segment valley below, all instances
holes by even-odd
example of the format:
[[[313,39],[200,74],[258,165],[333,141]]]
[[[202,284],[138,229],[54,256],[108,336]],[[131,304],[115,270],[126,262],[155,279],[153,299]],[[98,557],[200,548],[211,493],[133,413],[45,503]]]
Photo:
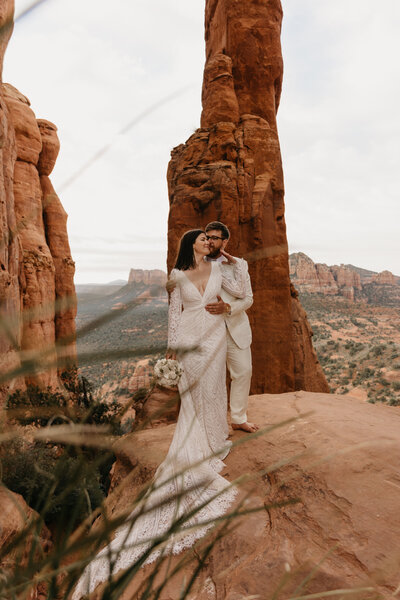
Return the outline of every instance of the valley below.
[[[77,326],[78,330],[78,351],[81,375],[85,376],[94,388],[110,398],[134,394],[140,389],[149,387],[152,379],[152,367],[158,358],[164,355],[167,343],[168,301],[164,283],[158,273],[154,283],[146,276],[130,275],[130,281],[94,286],[77,286],[78,304]],[[397,303],[397,288],[394,295],[387,284],[379,284],[369,300],[353,300],[341,294],[325,294],[297,284],[294,276],[293,281],[299,292],[299,298],[306,312],[313,331],[313,343],[329,384],[331,393],[346,395],[372,403],[381,402],[394,406],[400,405],[400,307]]]

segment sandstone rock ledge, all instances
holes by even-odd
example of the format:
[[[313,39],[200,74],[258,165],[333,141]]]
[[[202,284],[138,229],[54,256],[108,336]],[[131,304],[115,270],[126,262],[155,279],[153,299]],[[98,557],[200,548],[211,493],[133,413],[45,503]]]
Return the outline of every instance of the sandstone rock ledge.
[[[189,597],[200,600],[237,600],[250,597],[270,600],[280,584],[285,583],[276,597],[282,599],[321,591],[371,586],[383,597],[390,597],[399,584],[400,490],[400,443],[399,438],[400,410],[395,407],[368,404],[355,398],[308,392],[295,392],[284,394],[251,396],[249,417],[264,427],[296,419],[255,439],[246,438],[246,434],[235,431],[232,440],[247,439],[245,443],[234,448],[226,460],[225,476],[232,480],[246,472],[256,477],[242,487],[242,497],[249,492],[249,507],[264,506],[290,499],[299,499],[296,503],[281,508],[265,509],[245,517],[235,530],[217,542]],[[136,465],[138,476],[131,486],[125,488],[116,505],[110,508],[114,513],[125,509],[139,485],[151,476],[167,451],[175,426],[171,424],[125,437],[124,449],[130,460],[116,461],[114,477],[121,480],[125,471]],[[162,600],[172,600],[179,597],[184,575],[180,573],[161,596]],[[135,590],[140,582],[137,578],[120,598],[127,600],[135,597]],[[317,570],[304,588],[296,588],[319,563]],[[373,598],[372,592],[360,592],[350,597]],[[264,477],[256,474],[270,466],[274,466]],[[148,573],[147,568],[140,572],[140,580]]]

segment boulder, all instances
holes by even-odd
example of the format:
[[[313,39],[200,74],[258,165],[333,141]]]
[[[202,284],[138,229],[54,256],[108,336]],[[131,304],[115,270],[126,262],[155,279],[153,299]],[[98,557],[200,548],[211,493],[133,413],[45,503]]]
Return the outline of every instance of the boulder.
[[[42,142],[42,148],[37,166],[40,176],[49,176],[54,168],[60,148],[60,144],[57,133],[57,127],[49,121],[42,119],[38,119],[37,124],[39,129]]]
[[[18,535],[22,533],[31,521],[38,518],[37,513],[29,507],[21,495],[13,492],[0,485],[0,548],[5,548],[16,539]],[[16,546],[1,559],[0,566],[5,572],[12,571],[16,565],[16,560],[23,563],[28,559],[34,541],[35,546],[35,552],[46,552],[51,545],[49,530],[43,525],[38,529],[34,529],[35,533],[30,533],[24,540],[23,545],[24,547],[21,555],[21,545]]]
[[[30,107],[30,103],[28,99],[10,84],[3,83],[3,92],[10,115],[12,125],[14,129],[18,159],[36,166],[42,149],[42,140],[40,132],[34,112]]]

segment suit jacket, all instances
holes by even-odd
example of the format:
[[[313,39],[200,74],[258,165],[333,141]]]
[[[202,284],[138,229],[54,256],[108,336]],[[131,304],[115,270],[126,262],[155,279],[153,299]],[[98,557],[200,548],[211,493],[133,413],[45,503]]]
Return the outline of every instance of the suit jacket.
[[[239,348],[244,349],[250,346],[252,339],[252,333],[248,317],[246,313],[253,303],[253,296],[247,262],[242,259],[235,260],[242,260],[245,264],[246,271],[245,288],[245,297],[242,299],[236,298],[222,288],[221,295],[222,299],[231,306],[231,316],[225,315],[225,320],[228,331],[236,344]],[[222,269],[228,269],[233,271],[232,265],[222,263],[227,259],[223,258],[220,261]]]

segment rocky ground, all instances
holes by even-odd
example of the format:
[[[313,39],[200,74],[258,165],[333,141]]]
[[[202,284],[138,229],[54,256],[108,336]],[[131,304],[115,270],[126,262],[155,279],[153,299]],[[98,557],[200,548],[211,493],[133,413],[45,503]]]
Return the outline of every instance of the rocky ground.
[[[208,544],[213,541],[213,546],[196,578],[194,586],[186,598],[192,600],[287,600],[330,595],[360,600],[395,598],[399,590],[400,480],[398,466],[400,462],[400,444],[399,440],[400,408],[368,403],[342,395],[304,392],[252,396],[249,400],[249,417],[261,426],[260,434],[252,436],[239,431],[231,432],[231,438],[235,445],[225,461],[226,466],[222,474],[232,482],[242,477],[238,499],[233,509],[247,514],[234,517],[228,530],[220,538],[215,531],[186,552],[188,562],[167,584],[157,598],[161,600],[177,600]],[[117,458],[112,470],[111,494],[105,502],[109,518],[129,512],[135,497],[165,457],[174,432],[176,410],[161,420],[148,424],[148,428],[120,437],[114,448]],[[3,489],[0,522],[1,541],[5,544],[16,536],[32,511],[18,495]],[[120,600],[133,600],[139,587],[146,579],[153,591],[183,558],[179,554],[158,570],[151,582],[152,565],[142,568],[119,596]],[[51,546],[50,533],[44,527],[40,541],[45,553]],[[158,410],[165,398],[155,398],[150,411]],[[100,586],[91,599],[96,600],[105,597]],[[3,556],[0,567],[8,567]],[[102,524],[97,520],[92,533]]]
[[[359,399],[338,395],[303,392],[285,394],[250,397],[249,416],[266,431],[254,439],[239,431],[232,434],[233,441],[243,443],[235,447],[226,460],[225,476],[232,481],[246,473],[251,476],[241,487],[240,501],[246,499],[243,509],[255,509],[254,513],[236,521],[236,527],[216,543],[197,579],[189,598],[199,600],[235,600],[246,598],[285,598],[335,590],[362,589],[352,594],[352,598],[392,597],[398,585],[400,519],[399,515],[400,483],[398,468],[400,457],[399,437],[400,408],[367,404]],[[163,424],[123,438],[124,462],[117,461],[114,470],[114,480],[124,480],[134,464],[136,475],[123,490],[116,503],[109,507],[112,513],[126,510],[142,483],[150,477],[167,452],[175,425]],[[161,600],[177,599],[183,584],[190,576],[190,567],[174,577],[160,596]],[[135,590],[151,570],[151,566],[142,569],[120,600],[135,598]],[[198,547],[189,551],[195,562],[204,547],[204,540]],[[159,571],[154,586],[166,575]],[[171,570],[181,557],[174,557],[170,565]]]

